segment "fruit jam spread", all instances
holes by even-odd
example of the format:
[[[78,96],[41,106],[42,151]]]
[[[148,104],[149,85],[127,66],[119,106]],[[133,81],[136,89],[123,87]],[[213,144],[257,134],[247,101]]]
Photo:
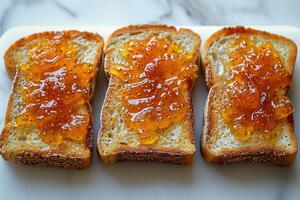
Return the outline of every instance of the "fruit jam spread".
[[[21,91],[22,99],[24,104],[24,108],[16,120],[17,124],[36,124],[41,131],[41,138],[45,143],[55,145],[60,145],[66,140],[70,140],[80,142],[85,142],[88,132],[90,121],[89,111],[86,110],[86,105],[89,101],[90,95],[89,85],[97,70],[96,66],[86,63],[78,63],[78,53],[80,46],[70,38],[69,34],[62,32],[58,32],[43,36],[43,39],[30,45],[28,53],[29,59],[25,64],[22,64],[18,67],[26,82]],[[83,107],[85,111],[82,112]]]
[[[121,94],[123,103],[126,109],[125,120],[126,126],[132,129],[138,135],[139,141],[143,144],[152,144],[158,140],[160,130],[167,128],[171,125],[181,121],[186,118],[189,111],[189,98],[192,82],[197,76],[197,72],[198,68],[195,61],[198,59],[169,37],[152,34],[148,37],[141,40],[130,40],[124,43],[119,53],[125,58],[126,64],[116,64],[111,68],[110,73],[120,78],[123,83]]]
[[[223,111],[223,117],[233,132],[236,138],[242,141],[248,141],[253,133],[258,133],[268,140],[275,137],[277,132],[273,130],[279,122],[284,119],[294,111],[290,101],[285,95],[285,90],[291,85],[291,77],[284,68],[284,59],[274,47],[270,41],[262,42],[258,42],[256,38],[242,35],[235,35],[234,40],[230,42],[227,51],[228,57],[223,60],[223,65],[227,67],[227,71],[224,77],[227,92],[229,95],[229,106]]]

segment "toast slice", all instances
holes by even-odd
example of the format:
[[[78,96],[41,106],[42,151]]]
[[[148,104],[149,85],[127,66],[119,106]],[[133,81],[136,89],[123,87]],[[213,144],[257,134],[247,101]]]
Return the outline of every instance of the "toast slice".
[[[191,93],[193,83],[197,75],[198,68],[197,64],[200,41],[200,37],[189,29],[180,29],[178,30],[174,27],[162,25],[137,25],[122,28],[111,34],[106,44],[104,65],[105,71],[109,79],[109,84],[101,113],[101,129],[100,129],[97,142],[99,155],[104,163],[113,163],[119,161],[152,161],[181,164],[191,164],[195,150],[193,131],[193,117]],[[137,120],[133,117],[129,119],[129,114],[133,116],[148,109],[150,105],[154,105],[161,110],[161,108],[156,95],[161,93],[159,85],[163,85],[166,80],[166,76],[171,77],[176,75],[183,76],[182,74],[176,72],[176,70],[184,71],[185,67],[190,67],[190,77],[185,77],[184,84],[186,88],[179,93],[186,107],[180,109],[184,115],[180,117],[177,112],[173,113],[167,110],[165,115],[159,115],[159,111],[155,111],[144,114]],[[144,98],[140,98],[140,94],[145,95],[145,93],[141,92],[141,87],[150,93],[155,94],[153,102],[148,96]],[[172,65],[162,64],[170,59],[171,53],[174,58],[174,62]],[[152,69],[157,70],[154,75],[146,75],[149,66],[153,67],[148,74],[153,73]],[[187,63],[177,64],[180,55],[182,60],[187,59]],[[154,82],[154,87],[147,85],[147,78]],[[137,106],[140,102],[142,107],[131,107],[133,103]],[[166,99],[162,96],[162,103],[168,103]],[[135,113],[129,113],[131,109],[137,109]],[[133,84],[131,77],[137,77]],[[167,123],[162,126],[160,119]],[[137,87],[135,86],[140,87],[136,92],[133,88]],[[136,130],[145,130],[141,133]],[[168,90],[167,86],[161,86]],[[125,105],[131,101],[131,105]],[[178,116],[177,120],[172,116]],[[130,83],[129,91],[127,90]],[[165,119],[170,116],[169,120]],[[154,62],[158,60],[158,64]],[[155,82],[154,79],[159,81]]]
[[[294,162],[297,151],[297,141],[294,130],[293,113],[292,107],[286,95],[291,83],[297,52],[297,47],[293,41],[278,35],[243,27],[233,27],[223,28],[210,36],[205,43],[202,49],[201,54],[202,68],[205,74],[205,78],[209,91],[204,113],[204,126],[201,141],[201,150],[205,160],[212,163],[231,163],[244,161],[270,164],[280,166],[286,166],[290,165]],[[269,88],[276,87],[272,85],[277,85],[276,94],[280,94],[281,99],[285,99],[288,103],[286,105],[290,112],[284,114],[284,110],[279,111],[285,115],[275,122],[274,127],[269,129],[265,132],[255,127],[256,125],[250,123],[252,129],[248,132],[249,129],[242,129],[241,134],[246,137],[239,137],[235,129],[230,125],[231,121],[226,121],[226,116],[230,116],[228,107],[232,108],[232,102],[242,102],[243,106],[237,110],[238,114],[255,105],[251,110],[252,114],[267,104],[265,99],[262,92],[272,90],[259,90],[264,87]],[[244,94],[242,90],[226,90],[232,87],[231,83],[240,88],[240,83],[238,78],[234,79],[235,83],[231,80],[232,76],[227,76],[231,69],[236,69],[238,72],[232,77],[240,77],[241,72],[238,70],[250,70],[253,65],[259,68],[247,74],[247,78],[242,78],[242,81],[249,80],[246,84],[251,84],[258,89],[246,94],[249,96],[238,96],[239,100],[232,101],[234,95],[231,91],[237,91],[241,94]],[[278,75],[276,82],[269,77],[276,72],[262,71],[267,67],[271,66],[270,70],[277,69],[270,57],[270,56],[277,55],[276,59],[280,59],[278,71],[283,73]],[[270,48],[263,45],[268,45],[272,47],[272,52],[268,52],[261,58],[255,56],[260,55],[254,49],[258,48],[260,52],[264,48]],[[255,94],[259,94],[258,106],[254,103],[257,101],[251,101]],[[236,38],[244,38],[242,42],[237,46],[231,47],[238,39]],[[268,115],[262,122],[276,119]],[[243,50],[249,47],[250,45],[252,52],[246,52]],[[251,60],[248,62],[239,62],[241,58]],[[235,68],[231,68],[230,61],[236,64]],[[239,57],[230,57],[236,53],[240,53]],[[256,120],[255,115],[248,119]],[[241,126],[241,120],[236,124]],[[269,66],[264,64],[269,61]],[[249,62],[256,63],[246,65]],[[231,60],[227,62],[223,60]],[[256,65],[259,61],[260,65]]]
[[[13,85],[6,112],[5,124],[0,137],[0,153],[5,160],[11,160],[20,164],[82,169],[89,167],[91,163],[92,133],[91,108],[90,103],[101,58],[103,46],[103,39],[97,34],[72,30],[68,31],[46,32],[33,34],[16,41],[5,53],[4,58],[8,74],[13,79]]]

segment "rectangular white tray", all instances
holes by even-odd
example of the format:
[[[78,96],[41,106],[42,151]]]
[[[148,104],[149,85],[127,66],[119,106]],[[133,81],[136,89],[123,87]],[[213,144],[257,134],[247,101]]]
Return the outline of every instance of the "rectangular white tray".
[[[49,168],[41,168],[33,166],[22,166],[0,159],[0,199],[6,200],[11,199],[26,199],[31,200],[50,199],[54,200],[63,199],[73,200],[78,199],[182,199],[265,199],[300,199],[300,160],[298,155],[295,165],[289,168],[283,168],[271,167],[259,164],[239,164],[223,166],[209,164],[204,161],[199,150],[199,141],[202,128],[203,107],[208,93],[201,74],[195,84],[193,92],[195,135],[195,140],[197,148],[193,165],[189,166],[182,166],[154,163],[121,163],[109,165],[103,165],[99,160],[94,146],[93,162],[92,167],[83,171]],[[106,39],[117,27],[103,26],[95,27],[18,27],[9,30],[0,38],[0,124],[2,124],[11,87],[11,82],[6,73],[3,58],[4,51],[16,40],[31,33],[52,30],[61,30],[74,29],[97,32]],[[94,138],[96,139],[99,128],[99,114],[107,86],[107,82],[104,77],[103,69],[101,69],[97,82],[96,92],[93,105]],[[289,93],[296,110],[294,114],[296,131],[300,131],[300,63],[299,54],[293,79],[293,85]],[[255,28],[283,35],[292,39],[300,46],[300,31],[297,27],[283,26],[272,26],[262,27]],[[212,33],[222,27],[204,27],[189,27],[200,35],[203,42]]]

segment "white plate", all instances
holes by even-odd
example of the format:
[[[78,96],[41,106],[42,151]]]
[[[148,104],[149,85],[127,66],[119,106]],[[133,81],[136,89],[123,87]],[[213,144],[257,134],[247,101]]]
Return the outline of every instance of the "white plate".
[[[201,156],[199,149],[199,141],[202,124],[203,107],[207,96],[207,90],[201,75],[195,85],[193,95],[195,122],[195,135],[197,150],[193,166],[182,166],[154,163],[121,163],[105,166],[101,164],[94,147],[93,163],[92,167],[83,171],[17,165],[0,159],[0,199],[26,199],[30,200],[51,199],[55,200],[62,199],[103,199],[107,198],[130,199],[235,199],[280,199],[284,197],[288,199],[300,199],[300,160],[298,154],[295,166],[288,168],[271,167],[260,164],[239,164],[223,166],[207,164]],[[0,118],[2,124],[11,87],[11,81],[7,76],[2,58],[5,51],[13,42],[22,37],[31,33],[49,30],[57,30],[76,29],[97,32],[105,38],[118,27],[99,27],[20,27],[9,30],[0,39]],[[96,93],[93,106],[93,116],[95,139],[99,128],[99,113],[107,86],[107,82],[104,77],[102,68],[97,81]],[[296,128],[296,132],[300,130],[300,92],[299,88],[300,74],[300,63],[298,59],[296,66],[292,87],[290,91],[290,96],[296,108],[294,115]],[[260,29],[283,35],[292,39],[300,46],[300,30],[294,27],[284,26],[273,26],[271,27],[255,27]],[[213,32],[222,27],[188,27],[200,34],[203,41]]]

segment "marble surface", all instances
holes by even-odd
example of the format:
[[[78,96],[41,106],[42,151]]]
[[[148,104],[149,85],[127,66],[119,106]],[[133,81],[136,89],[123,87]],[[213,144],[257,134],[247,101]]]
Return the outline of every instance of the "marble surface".
[[[300,162],[299,155],[296,163],[293,167],[284,169],[258,165],[248,165],[218,166],[206,164],[197,152],[194,164],[188,167],[158,164],[123,163],[114,165],[104,166],[100,163],[94,150],[93,165],[90,169],[83,171],[44,168],[21,166],[0,160],[0,199],[26,199],[30,200],[37,199],[116,199],[167,199],[171,197],[175,199],[234,199],[295,200],[300,199]],[[232,1],[212,0],[208,1],[200,0],[167,0],[163,1],[153,0],[130,0],[126,1],[118,0],[32,0],[0,0],[0,36],[11,27],[29,25],[66,25],[71,26],[92,25],[123,25],[139,23],[164,23],[176,25],[230,25],[234,24],[257,25],[291,25],[300,27],[300,0],[260,0],[248,1],[236,0]],[[6,75],[1,60],[0,87],[4,94],[9,94],[9,80]],[[106,86],[106,81],[99,78],[97,88],[104,93]],[[300,103],[300,92],[294,89],[292,100]],[[7,96],[1,99],[0,113],[4,113]],[[94,107],[100,108],[103,96],[95,98]],[[195,110],[196,122],[200,122],[203,110]],[[199,143],[199,134],[202,124],[196,124],[196,134],[197,146]],[[294,38],[300,45],[300,37],[292,31],[286,35]],[[196,89],[205,90],[204,84],[201,80],[196,83]],[[300,73],[297,69],[296,78],[296,83],[300,83]],[[99,128],[98,119],[94,119],[95,129]],[[209,32],[202,29],[204,40]],[[205,98],[197,99],[195,101],[204,104]],[[296,115],[300,117],[300,110],[296,109]],[[94,114],[99,114],[99,110],[95,110]],[[4,119],[0,116],[1,125]],[[299,60],[296,66],[300,67]],[[282,28],[283,33],[286,28]]]
[[[0,34],[11,27],[23,25],[122,25],[140,23],[163,23],[179,25],[228,25],[235,24],[258,25],[289,25],[300,26],[300,0],[294,0],[217,0],[123,0],[0,0]]]

